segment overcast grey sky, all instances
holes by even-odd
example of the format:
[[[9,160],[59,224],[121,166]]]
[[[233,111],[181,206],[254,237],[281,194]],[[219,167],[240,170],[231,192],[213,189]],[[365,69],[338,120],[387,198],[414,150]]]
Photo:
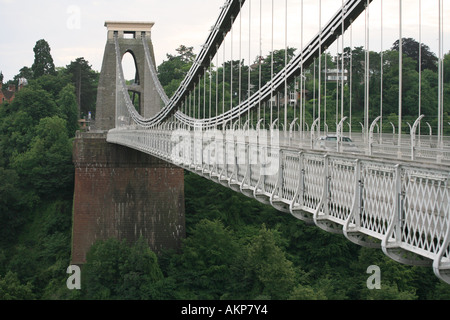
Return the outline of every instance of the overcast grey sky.
[[[168,52],[174,54],[179,45],[193,46],[195,54],[199,52],[218,16],[225,0],[42,0],[38,1],[24,0],[0,0],[0,28],[2,32],[0,40],[0,69],[3,73],[6,81],[12,79],[23,66],[31,67],[34,59],[33,48],[37,40],[44,39],[50,44],[52,56],[57,67],[64,66],[79,57],[84,57],[92,66],[94,70],[100,71],[106,39],[106,29],[103,23],[108,20],[130,21],[147,21],[154,22],[152,36],[157,66],[165,59]],[[381,11],[383,13],[385,45],[383,49],[387,49],[398,37],[398,0],[374,0],[370,7],[370,26],[376,31],[371,31],[370,49],[379,50],[380,21]],[[424,41],[435,53],[437,49],[437,5],[439,0],[422,0],[423,14],[422,36]],[[419,0],[403,0],[404,21],[403,36],[418,38]],[[304,0],[305,22],[305,44],[310,36],[316,34],[318,29],[318,0]],[[300,0],[289,0],[289,28],[290,45],[299,48]],[[326,23],[339,7],[343,0],[322,0],[322,24]],[[363,37],[364,20],[360,18],[359,23],[355,23],[353,45],[364,45]],[[444,0],[444,17],[445,39],[450,39],[450,0]],[[284,0],[275,0],[277,10],[275,22],[284,20]],[[275,47],[284,43],[284,23],[275,32],[275,40],[279,42]],[[265,15],[264,34],[270,33],[270,13]],[[253,11],[259,11],[259,1],[251,0]],[[270,8],[271,1],[263,0],[266,11]],[[254,17],[251,22],[258,29],[258,18]],[[446,53],[450,42],[444,40]],[[256,57],[257,53],[255,50],[251,55]],[[346,46],[350,39],[346,36]],[[243,26],[247,23],[244,18]]]
[[[175,49],[182,44],[194,46],[196,52],[200,51],[200,46],[204,43],[211,27],[215,23],[224,0],[76,0],[42,0],[38,1],[24,0],[0,0],[0,27],[2,34],[0,38],[0,70],[4,73],[5,81],[13,78],[23,66],[31,67],[34,60],[33,48],[37,40],[45,39],[51,47],[51,53],[56,66],[64,66],[79,57],[83,57],[92,65],[93,69],[100,71],[107,34],[103,23],[108,20],[130,21],[148,21],[155,22],[152,35],[157,63],[161,63],[166,57],[166,53],[175,53]]]

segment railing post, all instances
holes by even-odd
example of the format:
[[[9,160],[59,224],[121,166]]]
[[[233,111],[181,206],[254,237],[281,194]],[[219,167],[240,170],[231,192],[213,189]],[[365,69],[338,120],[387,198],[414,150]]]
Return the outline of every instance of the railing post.
[[[301,152],[299,154],[299,161],[300,167],[299,165],[300,173],[300,179],[299,184],[298,195],[301,200],[301,205],[303,205],[303,197],[305,189],[305,177],[304,158],[304,154],[305,153]]]
[[[329,206],[329,204],[331,196],[330,192],[331,186],[331,176],[330,176],[328,171],[329,167],[329,159],[327,156],[325,161],[326,175],[326,190],[324,202],[324,211],[326,216],[328,217],[330,213]]]
[[[377,123],[381,118],[381,116],[378,116],[372,123],[370,126],[369,135],[369,154],[371,157],[372,153],[373,135],[373,130],[374,130]]]
[[[352,140],[352,129],[351,124],[352,123],[348,122],[347,123],[349,127],[349,136]]]
[[[341,119],[338,125],[336,130],[337,138],[337,152],[341,152],[342,139],[343,127],[344,121],[348,118],[346,117],[345,117]]]
[[[245,145],[244,151],[245,153],[246,171],[240,187],[242,193],[243,187],[245,186],[247,179],[248,181],[248,186],[252,185],[251,184],[251,176],[252,172],[251,165],[251,154],[250,156],[251,150],[251,133],[249,129],[248,134],[248,142],[244,142],[244,147]]]
[[[447,221],[447,230],[443,238],[443,240],[438,252],[434,260],[432,265],[435,275],[445,282],[450,284],[450,263],[448,259],[450,243],[450,228],[448,227],[450,222],[450,210],[447,210],[446,215],[447,216],[443,218]],[[445,181],[445,189],[446,191],[444,195],[449,196],[449,188],[450,174]]]
[[[391,258],[397,261],[402,261],[398,257],[395,251],[400,245],[402,237],[402,213],[403,209],[402,196],[403,198],[402,190],[402,186],[401,167],[399,163],[395,167],[395,172],[393,178],[394,185],[393,187],[395,195],[394,196],[394,205],[393,207],[394,211],[387,230],[382,240],[381,246],[384,253]],[[391,250],[394,249],[394,252]]]
[[[361,127],[361,131],[363,139],[364,146],[367,142],[367,136],[365,132],[364,125],[364,123],[363,125],[360,121],[359,123]]]
[[[357,209],[354,216],[355,220],[355,224],[358,229],[360,228],[361,224],[361,215],[363,211],[363,200],[364,182],[362,178],[361,177],[361,163],[359,159],[356,160],[355,173],[355,180],[357,184],[355,187],[356,195],[355,204],[356,202]]]
[[[278,197],[278,199],[281,199],[283,195],[283,173],[284,167],[283,150],[279,149],[278,150],[278,157],[279,159],[278,166],[277,181],[273,190],[272,191],[270,198],[270,203],[275,207],[274,203],[275,197]],[[272,147],[271,150],[273,150]]]
[[[317,118],[313,123],[311,126],[310,136],[311,144],[311,149],[314,149],[314,142],[315,134],[314,132],[319,120],[321,119],[319,118]]]
[[[346,238],[359,245],[370,248],[380,248],[380,244],[365,233],[362,227],[368,228],[366,224],[363,226],[363,214],[366,220],[371,218],[368,217],[374,213],[369,212],[365,212],[364,203],[365,203],[364,198],[364,175],[362,171],[361,159],[355,160],[354,195],[351,211],[346,220],[343,227],[343,232]]]
[[[299,118],[295,118],[291,123],[290,125],[289,132],[289,146],[291,146],[291,140],[293,136],[293,132],[295,132],[294,130],[296,122],[298,119]]]
[[[396,197],[396,216],[395,220],[396,220],[395,226],[396,224],[395,231],[395,239],[398,244],[400,244],[402,238],[403,214],[403,197],[404,195],[402,191],[402,187],[401,166],[397,164],[396,169],[396,179],[395,183]]]
[[[392,139],[392,144],[395,145],[395,126],[391,121],[390,123],[392,127],[393,131],[392,136],[393,134]]]
[[[411,141],[411,160],[415,160],[415,149],[416,138],[415,136],[417,128],[420,124],[420,121],[423,119],[424,115],[421,115],[421,116],[417,118],[412,127],[410,131]]]
[[[329,167],[329,156],[325,154],[324,161],[324,185],[323,198],[322,202],[324,207],[325,207],[324,211],[325,215],[328,215],[329,211],[328,210],[328,206],[330,187]]]

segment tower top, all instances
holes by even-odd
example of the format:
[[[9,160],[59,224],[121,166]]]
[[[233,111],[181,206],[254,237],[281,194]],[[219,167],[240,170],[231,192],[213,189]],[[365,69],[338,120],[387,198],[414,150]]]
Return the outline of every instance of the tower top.
[[[150,36],[151,32],[154,22],[132,21],[105,21],[105,27],[107,27],[108,33],[108,38],[113,38],[114,33],[118,33],[120,38],[124,38],[124,35],[132,35],[131,39],[132,38],[136,38],[136,34],[146,34],[146,36]]]
[[[114,31],[135,32],[149,32],[153,26],[155,22],[129,21],[106,21],[105,23],[105,27],[107,27],[109,32],[110,30]]]

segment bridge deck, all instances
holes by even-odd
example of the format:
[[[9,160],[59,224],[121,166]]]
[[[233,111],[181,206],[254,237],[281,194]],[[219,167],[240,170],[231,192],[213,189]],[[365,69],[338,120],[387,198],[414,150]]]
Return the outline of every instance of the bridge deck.
[[[397,159],[359,153],[341,153],[292,147],[296,140],[286,140],[284,136],[279,138],[255,131],[228,131],[223,134],[219,131],[152,130],[113,129],[109,131],[107,141],[127,146],[155,156],[196,173],[292,215],[308,223],[312,223],[329,232],[342,233],[350,240],[360,245],[381,248],[388,256],[402,263],[416,265],[434,265],[437,273],[444,279],[450,260],[449,233],[450,227],[449,179],[450,173],[448,165]]]

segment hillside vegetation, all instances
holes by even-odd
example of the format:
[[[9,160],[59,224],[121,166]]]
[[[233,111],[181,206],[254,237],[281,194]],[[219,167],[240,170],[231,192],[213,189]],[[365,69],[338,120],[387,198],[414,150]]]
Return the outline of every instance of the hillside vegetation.
[[[430,268],[404,266],[386,257],[381,250],[362,248],[348,241],[344,236],[327,233],[314,226],[309,226],[291,216],[189,172],[185,173],[186,226],[187,236],[180,251],[152,252],[142,239],[131,246],[113,239],[97,242],[88,253],[87,262],[82,268],[82,290],[69,290],[66,286],[67,268],[70,264],[73,188],[72,140],[77,129],[77,119],[96,109],[94,104],[89,106],[89,95],[95,96],[97,74],[91,70],[87,62],[80,58],[64,68],[23,68],[17,78],[26,76],[30,84],[17,93],[14,102],[0,105],[0,299],[248,299],[315,299],[322,300],[343,299],[400,299],[405,300],[450,299],[450,286],[438,280]],[[189,49],[183,46],[179,56],[170,56],[159,68],[167,74],[173,66],[183,65],[182,71],[193,61]],[[377,265],[381,271],[381,290],[369,290],[367,286],[368,266]],[[82,91],[83,109],[77,96],[76,66],[83,67],[85,80],[91,87]],[[172,77],[165,85],[175,87],[178,78]],[[434,71],[430,69],[430,78],[434,77]],[[47,45],[41,41],[37,45]]]

